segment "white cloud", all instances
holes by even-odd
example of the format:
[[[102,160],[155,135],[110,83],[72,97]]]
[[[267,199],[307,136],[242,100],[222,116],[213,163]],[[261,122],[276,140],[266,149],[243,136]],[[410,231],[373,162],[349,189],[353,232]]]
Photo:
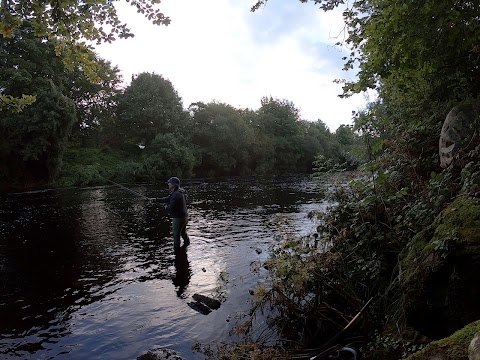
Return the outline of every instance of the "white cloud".
[[[252,0],[168,0],[161,3],[161,10],[173,20],[169,27],[152,25],[132,8],[125,4],[118,6],[119,17],[128,23],[136,38],[124,40],[120,39],[111,44],[104,44],[96,48],[100,56],[110,61],[121,69],[127,84],[133,74],[144,72],[155,72],[169,79],[184,101],[185,106],[197,101],[222,101],[237,107],[259,108],[262,96],[270,96],[291,100],[301,111],[302,117],[309,120],[322,119],[333,131],[341,124],[351,123],[351,110],[357,110],[364,105],[363,96],[358,96],[344,100],[337,97],[341,92],[341,86],[332,81],[345,75],[341,73],[342,64],[338,50],[331,46],[337,41],[331,37],[336,36],[343,26],[340,12],[324,13],[314,7],[307,8],[299,2],[288,7],[279,0],[279,5],[285,5],[282,13],[278,12],[273,0],[264,8],[255,13],[249,12]]]

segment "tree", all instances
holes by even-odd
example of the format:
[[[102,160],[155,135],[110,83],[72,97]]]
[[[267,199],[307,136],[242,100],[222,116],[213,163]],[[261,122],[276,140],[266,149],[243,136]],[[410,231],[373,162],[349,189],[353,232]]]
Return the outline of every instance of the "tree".
[[[275,144],[272,136],[266,133],[261,127],[259,121],[259,116],[258,111],[247,109],[241,111],[242,117],[253,133],[253,139],[251,145],[251,155],[249,156],[248,167],[255,174],[264,175],[273,173],[275,164]]]
[[[99,119],[98,110],[105,105],[98,102],[107,90],[117,82],[116,71],[104,63],[105,73],[101,83],[89,83],[80,69],[76,68],[71,72],[67,71],[61,57],[55,55],[55,42],[36,37],[31,26],[27,25],[19,29],[12,38],[0,38],[0,88],[4,89],[14,96],[19,97],[24,93],[34,94],[38,101],[21,112],[2,112],[0,126],[2,178],[1,182],[14,182],[27,185],[31,183],[45,184],[55,178],[62,162],[63,152],[75,123],[80,124],[92,124],[89,120]],[[92,53],[88,53],[92,58],[97,57]]]
[[[301,137],[300,134],[300,120],[299,111],[292,102],[286,100],[282,100],[264,97],[261,101],[261,106],[257,112],[257,124],[262,132],[272,139],[275,151],[274,169],[280,173],[296,171],[296,166],[300,156]]]
[[[78,41],[113,42],[117,37],[124,38],[133,36],[126,24],[121,22],[117,14],[115,3],[119,0],[107,1],[57,0],[38,1],[22,0],[2,0],[0,7],[0,35],[7,38],[13,36],[15,32],[25,21],[29,21],[38,37],[56,38],[60,40],[56,45],[56,50],[72,50]],[[130,3],[140,13],[144,14],[146,18],[156,24],[168,25],[171,21],[156,7],[160,0],[137,0]]]
[[[35,90],[38,102],[19,113],[12,114],[2,120],[0,127],[0,136],[2,145],[0,151],[0,155],[2,167],[0,182],[5,183],[17,183],[26,184],[33,183],[44,184],[55,178],[61,164],[62,156],[70,130],[76,119],[74,102],[62,94],[59,88],[52,80],[40,78],[34,78],[26,84],[28,88]]]
[[[120,77],[118,67],[112,67],[110,62],[104,60],[97,57],[96,53],[90,53],[92,60],[98,64],[98,81],[90,81],[77,66],[73,71],[66,73],[68,86],[65,94],[75,102],[78,121],[73,128],[70,138],[70,142],[82,146],[97,146],[110,135],[105,133],[110,130],[117,104],[116,101],[120,92],[121,75]]]
[[[192,149],[186,143],[184,139],[171,133],[165,134],[157,134],[146,154],[143,163],[144,173],[146,173],[149,179],[155,181],[163,177],[164,178],[173,174],[183,178],[192,176],[196,160]]]
[[[189,109],[192,115],[190,121],[191,135],[192,143],[198,147],[200,159],[200,163],[195,170],[198,174],[211,176],[214,175],[243,175],[250,172],[249,166],[253,147],[254,135],[252,130],[243,117],[242,112],[226,104],[213,102],[208,104],[198,103],[192,104]]]
[[[126,24],[119,20],[115,6],[116,0],[109,1],[57,0],[38,1],[24,0],[1,0],[0,5],[0,35],[4,38],[11,38],[26,21],[33,27],[35,36],[41,38],[56,39],[55,48],[57,55],[61,54],[67,68],[71,70],[78,64],[82,64],[82,68],[86,76],[91,79],[97,79],[97,64],[90,57],[85,56],[92,48],[85,42],[111,42],[117,38],[125,38],[133,36]],[[168,25],[171,21],[157,7],[159,0],[136,0],[129,3],[140,13],[144,14],[146,18],[156,24]],[[0,112],[6,108],[12,108],[19,110],[35,100],[31,97],[14,97],[0,89]]]
[[[338,153],[335,140],[325,123],[320,120],[314,122],[303,120],[299,124],[301,130],[302,138],[299,151],[301,155],[297,163],[298,169],[304,172],[311,173],[313,170],[313,164],[317,155],[322,155],[336,160],[338,157]]]
[[[157,134],[168,133],[174,133],[182,130],[185,124],[187,114],[183,109],[182,101],[170,81],[165,79],[160,75],[152,73],[142,73],[132,78],[132,82],[118,98],[117,115],[117,130],[120,137],[120,144],[129,143],[148,147]]]
[[[23,110],[27,106],[33,104],[36,100],[35,96],[31,95],[22,94],[21,97],[16,98],[10,95],[3,94],[4,89],[0,89],[0,111],[13,112],[18,112]]]

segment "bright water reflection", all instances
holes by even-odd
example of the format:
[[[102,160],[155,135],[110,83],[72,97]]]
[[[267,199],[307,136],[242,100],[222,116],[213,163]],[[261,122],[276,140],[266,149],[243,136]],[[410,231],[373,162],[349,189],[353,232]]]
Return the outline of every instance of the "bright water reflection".
[[[265,275],[250,273],[251,262],[264,260],[275,235],[268,223],[276,223],[279,217],[289,217],[289,230],[299,236],[314,232],[316,224],[307,218],[307,212],[325,207],[319,185],[302,176],[288,179],[266,180],[248,178],[220,181],[189,182],[185,184],[189,197],[190,222],[188,229],[192,244],[185,251],[174,254],[168,220],[161,205],[147,202],[117,187],[105,187],[34,192],[3,195],[0,210],[0,358],[8,359],[133,359],[156,345],[174,349],[188,359],[201,358],[190,350],[192,343],[229,340],[228,333],[232,326],[235,313],[248,309],[249,289]],[[205,316],[187,306],[195,292],[223,300],[221,308]],[[134,190],[152,197],[166,195],[166,189],[150,186],[132,186]]]

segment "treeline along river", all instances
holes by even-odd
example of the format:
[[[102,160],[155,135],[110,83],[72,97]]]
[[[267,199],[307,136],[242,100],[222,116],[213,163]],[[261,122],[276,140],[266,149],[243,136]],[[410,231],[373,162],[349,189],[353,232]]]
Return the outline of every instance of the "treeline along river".
[[[243,178],[184,182],[188,197],[190,220],[188,228],[192,244],[184,251],[174,254],[170,229],[170,222],[161,204],[147,201],[116,186],[48,190],[0,195],[0,359],[133,359],[155,346],[170,348],[189,360],[202,357],[190,349],[194,342],[230,341],[229,331],[235,323],[236,315],[249,309],[249,289],[264,278],[265,271],[251,272],[252,263],[266,260],[269,247],[279,239],[279,228],[300,236],[315,232],[316,223],[306,215],[311,211],[322,210],[327,205],[322,195],[323,186],[307,177],[295,177],[269,179]],[[206,316],[189,306],[195,293],[219,299],[223,304]],[[166,186],[132,185],[132,189],[149,197],[167,196]]]

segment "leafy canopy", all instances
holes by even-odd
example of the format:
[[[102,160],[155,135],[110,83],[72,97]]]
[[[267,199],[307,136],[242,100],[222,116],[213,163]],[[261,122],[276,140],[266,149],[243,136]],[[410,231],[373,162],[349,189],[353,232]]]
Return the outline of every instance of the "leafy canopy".
[[[127,25],[119,19],[115,5],[120,0],[50,0],[42,1],[20,0],[1,0],[0,5],[0,38],[11,38],[24,23],[28,23],[33,27],[35,36],[42,39],[56,40],[55,50],[57,55],[63,54],[63,60],[68,70],[73,70],[76,64],[80,64],[86,76],[93,81],[99,81],[98,70],[98,65],[89,55],[91,48],[86,42],[111,42],[118,38],[134,37]],[[125,0],[154,24],[161,25],[168,25],[171,21],[158,8],[159,0]],[[0,111],[5,110],[21,111],[24,107],[31,104],[35,101],[35,97],[28,95],[16,98],[0,87]]]
[[[11,37],[16,29],[25,21],[31,22],[38,37],[54,37],[62,39],[66,42],[73,42],[83,39],[98,42],[112,42],[116,37],[125,38],[133,36],[126,24],[121,22],[118,17],[115,4],[119,0],[53,0],[41,1],[19,0],[2,0],[0,10],[0,34],[4,37]],[[161,0],[127,0],[139,13],[144,14],[147,19],[158,25],[163,24],[168,25],[170,21],[157,7]]]
[[[81,68],[77,66],[71,71],[66,70],[61,56],[57,56],[54,51],[55,41],[46,41],[35,36],[33,27],[27,24],[18,29],[12,38],[0,38],[0,87],[13,98],[22,99],[22,94],[32,94],[38,100],[21,111],[12,111],[0,117],[0,183],[14,182],[20,184],[32,181],[45,183],[55,178],[62,163],[63,152],[67,144],[80,140],[85,141],[87,136],[95,134],[94,130],[99,130],[101,123],[112,116],[113,101],[119,81],[117,68],[111,68],[109,63],[97,58],[96,54],[92,52],[88,56],[99,64],[101,82],[93,83],[87,80]]]

